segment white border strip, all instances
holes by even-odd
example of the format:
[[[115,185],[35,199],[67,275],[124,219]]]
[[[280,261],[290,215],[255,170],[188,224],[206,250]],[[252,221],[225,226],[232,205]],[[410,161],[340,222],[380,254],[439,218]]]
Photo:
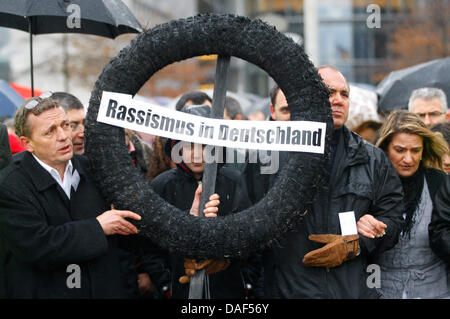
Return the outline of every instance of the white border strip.
[[[133,99],[131,95],[104,91],[102,97],[97,119],[100,122],[120,127],[177,140],[181,140],[201,144],[205,144],[235,148],[265,150],[306,152],[323,154],[326,131],[326,123],[307,121],[248,121],[213,119],[197,116],[177,111],[142,101]]]

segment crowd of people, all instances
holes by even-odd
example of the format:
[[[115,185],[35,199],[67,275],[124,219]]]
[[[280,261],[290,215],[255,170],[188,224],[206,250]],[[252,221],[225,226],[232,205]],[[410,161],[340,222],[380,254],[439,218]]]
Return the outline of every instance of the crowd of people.
[[[91,174],[91,162],[84,154],[85,108],[75,96],[65,92],[46,92],[39,97],[28,99],[0,129],[0,298],[119,298],[188,299],[191,277],[202,268],[206,273],[204,297],[213,299],[282,298],[450,298],[450,150],[450,118],[445,93],[436,88],[421,88],[413,91],[409,99],[409,109],[392,111],[378,126],[367,125],[374,133],[364,138],[346,127],[350,104],[350,87],[342,73],[334,66],[321,66],[317,70],[328,89],[334,127],[327,170],[329,178],[300,222],[277,243],[244,259],[232,258],[198,260],[163,250],[155,243],[139,235],[139,230],[132,221],[142,218],[134,212],[116,209],[104,199]],[[271,190],[277,175],[263,173],[264,162],[227,163],[218,165],[215,193],[203,207],[199,207],[205,163],[203,145],[154,136],[150,145],[138,132],[126,130],[124,144],[128,149],[130,159],[156,193],[172,205],[196,217],[201,210],[208,219],[238,212],[257,203]],[[194,91],[182,95],[175,110],[210,118],[212,101],[206,93]],[[270,91],[270,121],[290,121],[289,105],[282,90],[276,84]],[[238,100],[228,97],[225,102],[224,120],[246,120]],[[354,221],[355,233],[344,233],[342,213],[350,213]],[[277,152],[280,170],[289,158],[289,152]],[[181,161],[172,161],[171,153],[176,145],[181,146]],[[375,285],[369,284],[370,269],[378,269]],[[249,120],[264,119],[264,115],[255,112],[247,116]]]

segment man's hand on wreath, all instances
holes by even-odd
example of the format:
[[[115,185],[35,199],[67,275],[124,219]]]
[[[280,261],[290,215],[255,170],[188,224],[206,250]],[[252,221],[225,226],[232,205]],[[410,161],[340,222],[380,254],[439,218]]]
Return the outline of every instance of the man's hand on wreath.
[[[196,259],[191,259],[185,258],[184,263],[185,271],[186,275],[179,278],[179,283],[184,284],[190,282],[190,278],[195,275],[196,271],[205,268],[205,274],[211,274],[216,273],[227,269],[231,262],[227,259],[219,260],[214,259],[210,259],[204,260],[197,262]]]
[[[111,205],[111,210],[105,212],[96,217],[99,223],[102,228],[105,235],[112,235],[116,234],[123,235],[138,234],[138,229],[133,224],[126,220],[126,218],[130,218],[136,220],[141,220],[141,216],[131,211],[125,210],[119,210],[115,209],[113,205]]]
[[[345,261],[355,258],[359,252],[359,240],[358,242],[359,235],[348,235],[346,236],[330,234],[321,234],[319,235],[310,235],[309,239],[315,242],[327,244],[323,247],[312,251],[306,254],[303,259],[303,265],[314,267],[323,267],[332,268],[340,265]]]

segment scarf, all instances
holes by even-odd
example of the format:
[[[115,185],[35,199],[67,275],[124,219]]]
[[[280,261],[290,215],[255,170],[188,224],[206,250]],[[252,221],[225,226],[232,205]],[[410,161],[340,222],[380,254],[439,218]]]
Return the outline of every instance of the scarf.
[[[403,188],[404,194],[403,202],[404,204],[404,212],[406,215],[405,223],[403,227],[403,236],[409,236],[410,231],[414,225],[415,219],[415,212],[419,204],[421,197],[423,189],[424,183],[424,173],[425,171],[422,162],[421,162],[417,171],[411,176],[406,178],[400,177]]]

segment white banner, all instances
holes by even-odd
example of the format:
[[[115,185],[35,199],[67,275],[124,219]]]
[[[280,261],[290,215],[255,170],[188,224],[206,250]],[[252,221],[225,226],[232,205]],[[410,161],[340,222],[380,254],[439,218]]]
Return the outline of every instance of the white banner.
[[[326,123],[307,121],[255,121],[210,119],[181,112],[133,99],[131,95],[104,91],[102,97],[97,119],[100,122],[133,130],[177,140],[181,140],[200,144],[204,144],[234,148],[283,151],[291,151],[317,153],[324,153],[324,147],[326,131]]]

